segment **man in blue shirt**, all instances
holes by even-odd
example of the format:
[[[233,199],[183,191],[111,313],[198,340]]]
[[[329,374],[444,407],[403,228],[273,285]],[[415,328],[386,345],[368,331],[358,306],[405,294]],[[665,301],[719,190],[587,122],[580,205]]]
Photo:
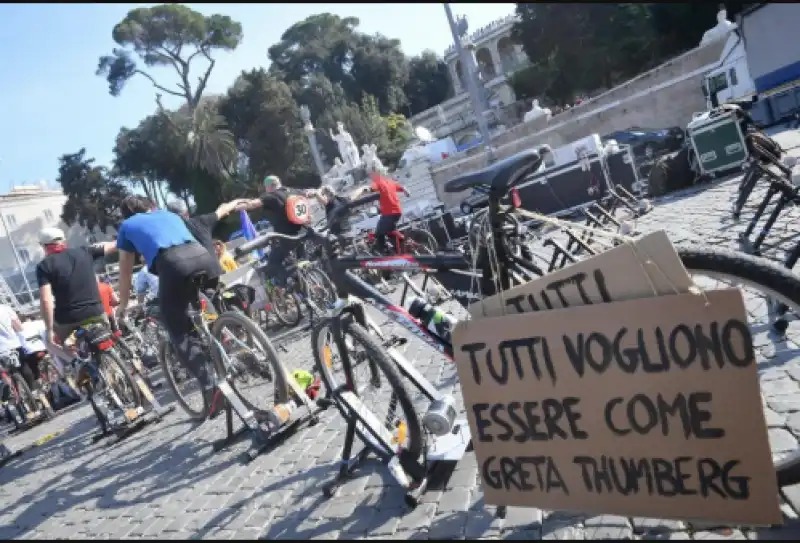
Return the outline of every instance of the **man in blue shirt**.
[[[130,296],[132,272],[136,253],[140,253],[144,258],[148,270],[158,277],[158,298],[162,319],[178,355],[179,359],[200,382],[204,390],[210,416],[216,415],[212,400],[214,384],[206,371],[206,354],[198,337],[192,333],[193,326],[186,313],[191,303],[198,300],[198,290],[191,278],[202,273],[211,280],[210,288],[219,276],[219,267],[214,257],[193,237],[180,217],[168,211],[156,209],[150,200],[137,196],[129,196],[122,201],[121,210],[125,219],[118,230],[117,243],[119,254],[119,302],[117,313],[119,319],[124,318]]]

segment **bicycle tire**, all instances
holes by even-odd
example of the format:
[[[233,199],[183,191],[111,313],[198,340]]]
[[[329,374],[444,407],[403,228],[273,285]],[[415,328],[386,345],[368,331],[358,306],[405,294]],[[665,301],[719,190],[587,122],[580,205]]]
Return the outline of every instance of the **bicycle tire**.
[[[169,387],[175,396],[176,400],[181,407],[191,420],[196,421],[202,421],[206,419],[208,415],[210,407],[202,385],[194,374],[186,369],[185,370],[190,377],[196,381],[202,402],[202,407],[199,411],[190,407],[188,403],[179,390],[172,368],[169,357],[174,357],[174,362],[178,364],[182,364],[172,343],[168,340],[161,339],[159,349],[159,362],[166,381]]]
[[[37,402],[23,376],[18,373],[14,372],[12,377],[16,390],[16,398],[18,407],[22,405],[25,409],[26,415],[38,411],[37,406]]]
[[[115,389],[116,396],[123,402],[127,399],[137,408],[143,405],[142,399],[138,387],[125,367],[125,365],[113,347],[111,350],[102,351],[97,354],[98,368],[105,382],[105,392],[107,392],[110,382],[104,374],[104,370],[111,369],[118,371],[124,382],[126,387],[130,388],[130,398],[122,398],[120,391]],[[116,406],[123,410],[126,405]]]
[[[337,290],[333,282],[328,275],[322,270],[318,268],[313,268],[307,273],[311,276],[321,285],[324,290],[326,295],[325,299],[326,305],[335,302],[337,295]]]
[[[294,296],[285,289],[283,296],[287,301],[287,303],[296,307],[296,317],[292,319],[282,314],[275,302],[274,287],[273,289],[269,289],[266,294],[270,304],[272,312],[280,323],[286,326],[294,327],[302,320],[302,314],[300,305],[296,297]]]
[[[287,382],[288,374],[268,336],[263,332],[259,326],[248,317],[239,311],[228,311],[220,314],[211,327],[211,335],[221,344],[221,332],[226,323],[242,327],[251,339],[257,339],[264,349],[276,394],[273,400],[274,404],[284,403],[290,399],[292,394]],[[227,371],[217,346],[212,344],[211,349],[213,362],[218,375],[226,375]],[[256,414],[265,414],[272,406],[266,409],[259,407],[245,399],[237,389],[235,380],[229,384],[243,403]]]
[[[377,339],[358,323],[352,315],[346,314],[337,317],[327,318],[321,321],[312,331],[312,345],[319,346],[320,335],[323,329],[330,326],[333,319],[339,319],[342,333],[348,334],[364,347],[370,362],[383,374],[393,391],[405,419],[408,431],[408,445],[406,449],[411,456],[417,458],[423,451],[423,437],[420,421],[409,395],[397,371],[394,366],[394,362]],[[334,390],[323,361],[320,348],[313,348],[313,355],[316,368],[328,391]],[[365,444],[379,454],[388,455],[393,451],[378,450],[371,435],[367,435],[356,425],[356,432]],[[343,418],[349,423],[350,421],[344,407],[334,398],[334,402]]]
[[[416,252],[412,250],[412,254],[428,254],[433,255],[437,252],[439,245],[436,239],[431,233],[421,229],[409,229],[405,235],[406,239],[410,239],[421,248],[425,250],[425,252]]]

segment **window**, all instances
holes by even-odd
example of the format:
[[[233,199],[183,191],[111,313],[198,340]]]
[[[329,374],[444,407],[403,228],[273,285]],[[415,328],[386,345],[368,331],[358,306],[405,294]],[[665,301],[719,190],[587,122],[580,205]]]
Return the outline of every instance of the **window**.
[[[723,72],[712,77],[710,81],[710,90],[712,93],[727,89],[728,88],[727,73]]]
[[[13,228],[17,226],[17,222],[15,217],[13,214],[9,214],[7,215],[6,216],[6,221],[9,228]]]
[[[738,83],[738,81],[735,68],[731,68],[729,72],[729,76],[730,84],[735,87]]]
[[[17,251],[19,259],[21,264],[26,265],[30,263],[31,262],[31,258],[30,254],[28,250],[24,248],[22,248]]]
[[[49,209],[45,209],[44,212],[44,216],[46,221],[48,222],[52,222],[54,218],[53,212]]]

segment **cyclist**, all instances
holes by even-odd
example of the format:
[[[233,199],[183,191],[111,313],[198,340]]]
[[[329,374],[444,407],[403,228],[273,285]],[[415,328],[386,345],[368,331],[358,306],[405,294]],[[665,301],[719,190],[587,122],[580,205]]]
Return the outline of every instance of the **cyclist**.
[[[34,391],[37,387],[37,380],[39,376],[38,362],[38,358],[32,354],[31,350],[28,346],[20,319],[13,308],[4,304],[0,304],[0,353],[6,353],[16,349],[21,365],[21,372],[28,386]]]
[[[109,321],[112,330],[116,332],[120,329],[115,318],[113,309],[119,302],[118,298],[111,284],[102,280],[102,279],[98,274],[97,278],[98,282],[98,288],[105,313]]]
[[[402,216],[402,208],[399,198],[397,194],[401,192],[409,198],[410,192],[402,185],[393,180],[376,173],[370,175],[372,180],[371,185],[362,189],[357,196],[362,196],[370,192],[377,192],[379,195],[379,207],[380,217],[376,226],[375,231],[376,242],[378,249],[388,254],[390,252],[386,242],[386,235],[395,230]]]
[[[143,306],[147,301],[148,294],[151,299],[156,299],[157,297],[159,285],[158,277],[148,271],[147,266],[143,266],[137,274],[134,280],[134,291],[137,296],[137,301],[140,306]]]
[[[246,200],[236,200],[222,204],[213,212],[190,217],[185,202],[179,200],[175,200],[167,203],[167,209],[181,217],[189,231],[200,244],[216,257],[216,252],[213,241],[212,231],[219,221],[235,210],[237,205]],[[222,271],[220,268],[220,276]]]
[[[193,326],[187,314],[190,304],[199,298],[198,288],[191,279],[201,273],[208,278],[210,288],[220,275],[220,267],[212,253],[194,238],[181,218],[170,211],[156,209],[151,200],[138,196],[128,196],[121,203],[121,212],[125,219],[119,227],[117,245],[120,254],[119,263],[119,279],[120,301],[116,312],[120,319],[124,318],[129,300],[135,253],[139,253],[144,257],[148,270],[158,276],[158,298],[162,319],[182,364],[199,380],[210,406],[209,417],[218,413],[213,399],[214,387],[206,368],[206,356],[199,338],[193,332]]]
[[[95,276],[94,259],[116,251],[115,242],[108,242],[86,247],[67,247],[64,232],[57,228],[49,227],[40,231],[39,239],[46,256],[36,267],[36,274],[40,296],[40,313],[45,326],[44,339],[45,345],[61,375],[64,375],[63,363],[73,360],[74,356],[70,354],[57,343],[64,340],[84,323],[101,322],[108,324],[98,286]]]
[[[263,208],[268,220],[273,227],[274,232],[294,236],[301,232],[303,225],[298,221],[298,217],[290,217],[290,198],[294,198],[282,184],[278,176],[270,175],[264,179],[264,192],[260,198],[243,201],[237,206],[237,210],[251,210]],[[285,285],[285,269],[282,262],[295,250],[298,259],[303,259],[304,253],[302,242],[286,239],[275,240],[267,258],[267,263],[264,271],[276,287],[281,288]]]
[[[216,255],[220,265],[226,274],[235,270],[239,267],[235,260],[227,251],[223,242],[217,239],[216,238],[213,242],[215,250],[215,255]]]

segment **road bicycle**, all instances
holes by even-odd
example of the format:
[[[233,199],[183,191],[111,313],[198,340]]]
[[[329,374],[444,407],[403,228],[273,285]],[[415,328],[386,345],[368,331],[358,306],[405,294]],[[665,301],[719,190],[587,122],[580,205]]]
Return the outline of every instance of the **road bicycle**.
[[[488,241],[492,246],[499,267],[493,277],[484,247],[475,248],[476,254],[440,253],[433,255],[398,255],[387,257],[337,255],[337,239],[309,229],[292,239],[314,236],[325,246],[330,276],[337,288],[338,299],[328,318],[315,327],[312,337],[316,367],[334,403],[349,425],[339,479],[345,478],[362,457],[350,458],[353,438],[356,434],[366,444],[366,448],[387,463],[396,479],[406,490],[409,503],[414,504],[427,483],[424,474],[419,468],[418,457],[430,454],[425,439],[449,439],[455,432],[456,411],[453,400],[435,389],[397,349],[403,339],[386,335],[366,313],[367,304],[407,330],[439,353],[452,360],[452,346],[448,339],[433,332],[421,320],[352,274],[353,269],[379,269],[403,272],[420,270],[441,275],[441,283],[450,274],[471,274],[481,297],[494,295],[498,289],[506,290],[541,274],[541,270],[523,256],[511,252],[504,231],[507,216],[513,213],[519,199],[514,197],[514,185],[538,168],[547,147],[523,152],[480,170],[450,181],[444,186],[447,192],[459,192],[476,187],[487,188],[490,196],[487,202]],[[675,248],[690,275],[739,282],[797,310],[800,306],[800,280],[785,269],[767,260],[732,251],[695,245]],[[361,401],[362,391],[383,383],[388,383],[390,390],[387,415],[381,418]],[[800,481],[800,459],[792,457],[775,465],[780,485]],[[427,398],[429,406],[421,420],[412,404],[405,381]],[[328,218],[329,226],[343,219],[350,209],[364,204],[368,197],[336,209]],[[269,242],[265,236],[252,241],[236,249],[244,254]],[[343,379],[336,379],[331,358],[332,345],[337,348]],[[363,366],[368,370],[364,386],[355,381],[355,370]],[[367,357],[350,357],[354,345],[362,345]],[[327,489],[334,493],[338,481]],[[504,204],[510,195],[511,205]]]

